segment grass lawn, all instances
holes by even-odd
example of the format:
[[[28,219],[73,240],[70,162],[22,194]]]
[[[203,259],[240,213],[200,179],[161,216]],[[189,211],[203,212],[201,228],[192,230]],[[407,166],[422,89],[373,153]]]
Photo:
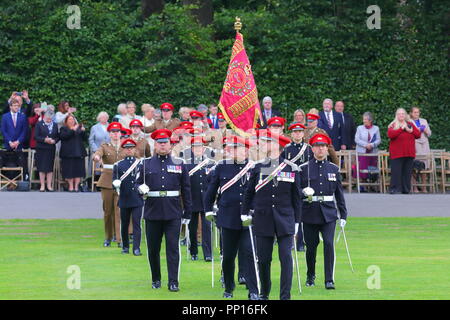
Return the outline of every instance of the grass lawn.
[[[103,248],[103,220],[84,219],[80,220],[0,220],[0,299],[201,299],[221,299],[223,290],[219,284],[220,266],[215,263],[216,287],[211,289],[211,264],[203,261],[186,261],[186,247],[182,247],[182,257],[179,292],[173,294],[167,290],[167,271],[164,251],[162,254],[162,289],[152,290],[144,236],[142,246],[143,256],[122,255],[118,247]],[[346,230],[355,273],[350,270],[342,237],[336,247],[337,259],[335,273],[336,291],[324,290],[323,260],[322,245],[318,250],[316,287],[304,288],[306,274],[304,253],[299,253],[303,294],[298,294],[295,273],[292,290],[292,299],[450,299],[450,218],[350,218]],[[72,265],[78,265],[81,271],[81,289],[69,290],[66,284],[68,277],[67,268]],[[368,277],[367,268],[372,265],[379,266],[381,273],[381,289],[368,289],[367,284]],[[275,247],[272,268],[272,286],[271,299],[279,299],[279,264]],[[235,289],[235,299],[246,299],[247,292],[242,285]]]

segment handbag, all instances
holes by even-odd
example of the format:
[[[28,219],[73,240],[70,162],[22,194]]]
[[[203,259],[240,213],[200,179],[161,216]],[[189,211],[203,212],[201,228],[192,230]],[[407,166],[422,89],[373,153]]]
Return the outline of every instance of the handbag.
[[[425,170],[425,163],[423,161],[417,160],[413,160],[413,170],[417,171],[419,173],[423,170]]]

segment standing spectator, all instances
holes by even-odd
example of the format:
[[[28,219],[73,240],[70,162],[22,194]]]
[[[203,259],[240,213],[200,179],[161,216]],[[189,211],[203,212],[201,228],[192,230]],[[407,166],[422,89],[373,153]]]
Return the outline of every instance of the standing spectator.
[[[109,116],[106,112],[102,111],[97,116],[97,124],[91,127],[89,138],[89,145],[91,154],[95,153],[103,143],[108,143],[110,140],[109,134],[107,131]]]
[[[373,125],[373,115],[369,112],[365,112],[363,115],[363,125],[358,126],[354,139],[356,143],[356,151],[358,154],[359,170],[367,170],[369,166],[377,167],[377,157],[373,156],[365,156],[359,154],[376,154],[378,151],[378,147],[381,142],[381,138],[378,126]],[[360,178],[364,180],[368,179],[368,173],[360,172]]]
[[[272,98],[268,96],[267,96],[265,97],[264,97],[262,102],[263,106],[262,114],[263,122],[264,122],[261,127],[262,128],[266,128],[267,126],[268,120],[273,117],[277,117],[281,115],[279,111],[272,108]]]
[[[127,114],[121,117],[120,121],[119,121],[122,125],[123,128],[125,128],[129,129],[129,124],[132,120],[137,119],[141,120],[141,116],[136,115],[136,104],[132,101],[128,101],[126,104],[126,106]]]
[[[79,184],[81,180],[85,175],[85,164],[84,159],[87,155],[84,147],[83,140],[85,133],[85,128],[82,124],[78,124],[74,116],[70,114],[65,118],[63,127],[61,127],[60,132],[61,147],[60,152],[62,176],[66,179],[69,185],[69,192],[78,192]]]
[[[113,117],[112,122],[120,122],[121,119],[127,115],[127,105],[124,103],[120,103],[117,108],[117,114]]]
[[[19,112],[20,106],[20,101],[14,98],[10,100],[10,112],[3,115],[1,122],[1,131],[3,136],[4,148],[8,151],[14,152],[14,156],[17,160],[17,165],[22,167],[23,169],[25,180],[29,181],[28,180],[28,169],[27,162],[24,156],[22,151],[24,144],[26,140],[28,129],[28,124],[27,117],[23,112]]]
[[[27,89],[22,91],[23,92],[12,92],[10,98],[6,101],[4,105],[3,114],[10,112],[10,104],[12,100],[16,100],[19,104],[19,108],[18,112],[23,113],[28,117],[31,115],[32,108],[33,104],[31,99],[29,98]],[[23,104],[24,100],[26,105],[24,108]]]
[[[28,122],[30,130],[29,148],[34,149],[36,148],[35,131],[35,127],[38,122],[42,120],[43,113],[43,109],[41,109],[41,103],[38,103],[33,105],[32,110],[30,117],[28,117]]]
[[[345,106],[343,101],[337,101],[335,104],[335,111],[341,116],[342,120],[343,127],[342,130],[342,141],[346,143],[346,148],[347,150],[351,150],[355,149],[356,145],[355,140],[356,126],[353,117],[350,113],[344,112],[344,108]]]
[[[421,156],[427,155],[431,152],[428,139],[431,135],[431,129],[426,119],[420,118],[420,109],[417,107],[412,107],[410,114],[412,120],[414,125],[418,128],[421,134],[419,139],[415,139],[415,145],[416,155],[423,155]],[[426,174],[422,172],[421,177],[422,183],[426,183],[427,179]],[[421,161],[425,163],[425,169],[430,169],[430,160],[425,161]],[[426,187],[423,187],[422,191],[426,193],[427,191]],[[413,175],[412,182],[415,183],[416,179]],[[413,192],[417,192],[419,191],[416,187]]]
[[[303,125],[307,124],[306,123],[306,119],[305,112],[301,109],[297,109],[294,113],[293,117],[293,121],[292,124],[295,123],[299,123]]]
[[[52,120],[55,112],[49,109],[44,114],[43,119],[38,122],[35,127],[36,151],[36,165],[40,180],[40,191],[45,192],[45,181],[47,184],[47,191],[54,192],[52,184],[54,163],[56,149],[55,145],[59,138],[57,124]]]
[[[404,108],[399,108],[396,112],[395,119],[389,124],[387,134],[390,140],[389,148],[391,163],[391,178],[390,193],[393,194],[398,193],[409,194],[411,187],[411,178],[413,165],[413,161],[416,155],[415,148],[415,139],[420,138],[421,134],[419,129],[411,122],[409,117]]]
[[[179,118],[181,122],[186,121],[190,121],[190,117],[189,113],[193,110],[191,108],[187,107],[181,107],[179,110]]]
[[[218,107],[214,104],[210,104],[209,109],[209,116],[208,116],[211,122],[211,123],[210,127],[213,129],[217,129],[219,128],[218,119]]]
[[[319,111],[319,118],[318,127],[326,131],[326,132],[331,139],[335,150],[337,151],[341,150],[346,150],[346,146],[347,142],[343,136],[343,127],[342,116],[333,110],[333,101],[328,98],[323,100],[323,111]]]
[[[64,125],[66,117],[76,112],[76,108],[70,106],[70,102],[68,101],[61,101],[58,106],[58,112],[56,113],[55,120],[58,126],[58,128],[60,128]],[[77,120],[74,117],[75,121]]]
[[[155,111],[160,111],[155,109],[151,104],[143,104],[141,108],[142,112],[143,112],[142,123],[144,127],[150,126],[154,124],[155,120]],[[144,136],[148,143],[150,147],[151,152],[152,151],[154,147],[154,141],[151,137],[151,134],[147,133],[144,133]]]

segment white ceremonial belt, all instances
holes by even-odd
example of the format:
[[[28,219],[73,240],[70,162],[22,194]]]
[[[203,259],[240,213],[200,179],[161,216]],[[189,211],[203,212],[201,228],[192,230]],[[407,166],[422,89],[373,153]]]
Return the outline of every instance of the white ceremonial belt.
[[[113,169],[114,165],[112,164],[103,164],[103,168],[106,169]]]
[[[312,196],[312,199],[310,200],[307,198],[303,200],[306,201],[311,201],[315,202],[322,201],[330,202],[334,201],[334,196]]]
[[[178,196],[180,195],[180,191],[151,191],[146,194],[150,197],[173,197]]]

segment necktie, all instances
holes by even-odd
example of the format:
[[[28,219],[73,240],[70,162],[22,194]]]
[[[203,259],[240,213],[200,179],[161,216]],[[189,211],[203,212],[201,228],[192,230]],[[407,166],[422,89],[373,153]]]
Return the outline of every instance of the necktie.
[[[332,128],[330,116],[330,112],[327,112],[327,117],[328,125],[330,129]]]
[[[16,117],[17,117],[16,113],[13,113],[13,124],[15,128],[16,126],[16,120],[17,122]]]

